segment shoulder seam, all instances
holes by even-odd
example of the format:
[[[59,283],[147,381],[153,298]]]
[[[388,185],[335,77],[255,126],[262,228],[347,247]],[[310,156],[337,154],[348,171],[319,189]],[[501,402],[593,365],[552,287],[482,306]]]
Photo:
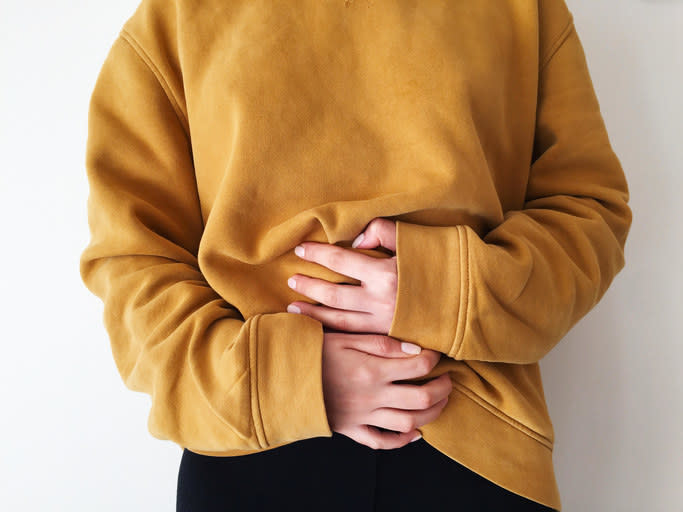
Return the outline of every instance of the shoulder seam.
[[[146,52],[140,43],[136,40],[132,34],[123,28],[120,33],[121,39],[125,41],[132,49],[154,76],[166,95],[174,110],[181,124],[186,135],[189,139],[189,124],[187,118],[180,105],[163,75]]]
[[[566,24],[562,30],[559,35],[551,45],[545,55],[540,62],[539,72],[543,70],[547,65],[566,40],[574,28],[574,23],[573,16],[570,14],[569,18]]]

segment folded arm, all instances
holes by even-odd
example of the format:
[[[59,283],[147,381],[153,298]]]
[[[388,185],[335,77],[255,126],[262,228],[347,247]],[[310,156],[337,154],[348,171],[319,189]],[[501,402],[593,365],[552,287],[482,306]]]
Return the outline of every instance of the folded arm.
[[[631,221],[626,180],[618,159],[611,148],[580,40],[571,20],[553,46],[553,52],[540,68],[537,117],[534,151],[524,206],[519,210],[506,212],[502,223],[481,237],[469,226],[426,226],[397,221],[397,257],[398,285],[396,307],[389,335],[440,351],[455,359],[519,363],[537,362],[599,301],[624,263],[624,248]]]
[[[210,451],[262,448],[306,438],[332,435],[326,418],[322,390],[321,368],[323,325],[308,317],[287,313],[260,314],[245,319],[207,284],[196,261],[203,227],[189,139],[183,114],[165,82],[124,37],[117,38],[100,72],[90,103],[86,166],[89,185],[88,212],[91,240],[79,259],[81,276],[88,289],[104,301],[104,320],[117,368],[127,388],[149,394],[152,400],[148,429],[157,438],[170,440],[190,449]]]

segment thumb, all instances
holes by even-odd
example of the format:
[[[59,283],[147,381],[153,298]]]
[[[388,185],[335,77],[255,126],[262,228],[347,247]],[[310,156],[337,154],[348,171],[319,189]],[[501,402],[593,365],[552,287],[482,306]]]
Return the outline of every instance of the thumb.
[[[372,220],[367,226],[362,233],[358,235],[352,244],[352,247],[357,248],[371,249],[380,246],[388,249],[393,252],[396,252],[396,225],[395,221],[388,219],[379,217]]]

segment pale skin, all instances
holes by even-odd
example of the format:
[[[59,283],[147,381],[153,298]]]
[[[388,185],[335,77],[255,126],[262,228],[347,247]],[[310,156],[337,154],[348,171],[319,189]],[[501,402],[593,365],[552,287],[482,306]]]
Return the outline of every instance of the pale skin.
[[[297,273],[288,280],[289,287],[321,304],[296,301],[287,306],[288,311],[307,315],[320,321],[324,329],[322,367],[324,399],[330,428],[374,449],[392,449],[401,447],[420,437],[419,427],[437,419],[446,404],[453,387],[448,372],[423,384],[394,383],[394,381],[423,377],[437,364],[442,354],[388,336],[394,313],[397,293],[396,224],[390,219],[374,218],[354,241],[353,247],[369,249],[381,246],[395,253],[391,258],[375,258],[337,245],[314,242],[302,242],[295,252],[300,257],[360,281],[361,285],[338,284]]]

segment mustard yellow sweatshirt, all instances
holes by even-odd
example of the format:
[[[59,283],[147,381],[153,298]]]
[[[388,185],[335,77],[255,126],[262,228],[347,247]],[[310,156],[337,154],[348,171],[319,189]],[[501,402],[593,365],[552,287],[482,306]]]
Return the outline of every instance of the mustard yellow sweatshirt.
[[[504,488],[559,510],[561,504],[552,463],[553,429],[546,405],[538,362],[601,298],[624,263],[624,246],[631,222],[626,178],[609,141],[580,40],[565,0],[354,0],[263,1],[259,0],[143,0],[111,46],[90,99],[86,165],[90,191],[87,204],[91,239],[81,256],[80,269],[85,286],[103,301],[105,324],[118,370],[128,388],[151,395],[150,434],[204,455],[242,455],[317,436],[332,436],[323,399],[321,373],[322,323],[308,316],[285,312],[289,302],[308,299],[286,285],[295,272],[343,284],[360,282],[295,256],[293,249],[301,241],[327,242],[378,257],[390,257],[380,249],[352,249],[351,242],[375,216],[397,220],[398,297],[389,335],[445,354],[427,378],[449,372],[455,388],[440,418],[420,428],[427,443]]]

